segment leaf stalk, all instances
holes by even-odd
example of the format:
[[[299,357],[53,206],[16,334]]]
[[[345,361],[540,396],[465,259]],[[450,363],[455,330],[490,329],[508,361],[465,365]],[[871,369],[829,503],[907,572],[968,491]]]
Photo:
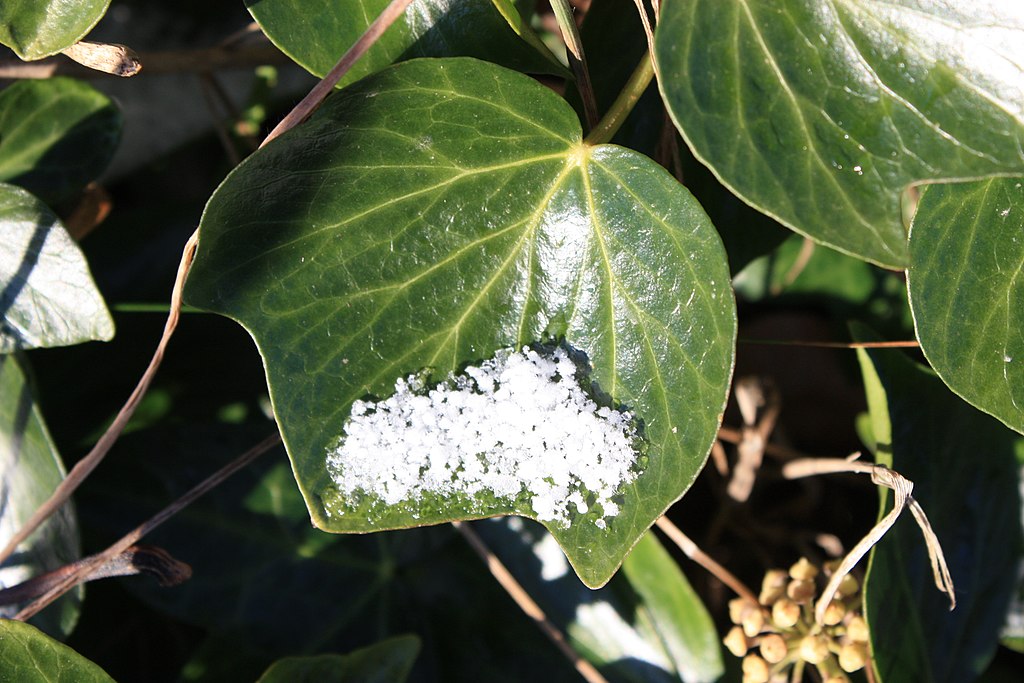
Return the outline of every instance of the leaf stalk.
[[[654,65],[649,50],[643,56],[624,87],[608,111],[586,137],[584,141],[592,146],[609,142],[618,131],[637,103],[654,77]]]

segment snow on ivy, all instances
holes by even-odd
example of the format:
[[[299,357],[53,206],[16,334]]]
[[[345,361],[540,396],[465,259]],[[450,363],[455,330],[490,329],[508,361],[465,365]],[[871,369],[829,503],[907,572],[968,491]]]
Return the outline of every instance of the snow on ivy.
[[[414,376],[396,381],[394,395],[380,402],[355,401],[338,445],[327,453],[328,470],[342,494],[349,496],[357,492],[372,495],[387,505],[417,501],[426,493],[443,496],[488,494],[508,503],[526,494],[536,518],[568,527],[576,514],[587,514],[599,528],[607,528],[607,518],[617,515],[620,507],[612,500],[623,485],[635,479],[636,437],[632,414],[597,405],[576,381],[576,365],[562,348],[543,354],[524,346],[521,352],[505,351],[426,392]]]

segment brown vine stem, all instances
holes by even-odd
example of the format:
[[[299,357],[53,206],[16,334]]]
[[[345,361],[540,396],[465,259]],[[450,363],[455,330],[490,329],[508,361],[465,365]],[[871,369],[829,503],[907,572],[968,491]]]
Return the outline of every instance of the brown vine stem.
[[[657,520],[656,525],[684,554],[709,572],[741,597],[755,605],[759,604],[758,598],[742,581],[705,553],[683,532],[663,515]]]
[[[881,465],[857,462],[858,452],[846,459],[821,459],[815,458],[796,460],[783,466],[783,476],[792,479],[831,473],[857,473],[870,475],[873,483],[893,490],[895,497],[893,509],[875,525],[859,543],[847,554],[833,574],[817,603],[815,610],[816,621],[820,624],[824,622],[824,613],[835,594],[842,580],[874,545],[886,534],[903,511],[909,508],[923,534],[937,588],[949,596],[951,610],[956,607],[955,588],[941,546],[922,507],[912,496],[913,483],[897,472]]]
[[[532,619],[570,661],[582,677],[589,683],[607,683],[607,679],[589,662],[581,657],[569,644],[565,636],[546,616],[543,611],[478,535],[464,522],[452,522],[453,526],[460,532],[474,550],[483,560],[494,577],[525,614]]]
[[[123,553],[142,538],[207,492],[266,452],[279,444],[281,440],[279,433],[275,432],[193,488],[171,504],[124,536],[105,550],[89,558],[45,593],[20,611],[14,618],[23,621],[30,618],[109,562]]]
[[[88,454],[75,464],[67,476],[57,487],[51,495],[34,513],[18,532],[14,534],[0,553],[0,563],[6,561],[21,543],[29,537],[45,520],[65,503],[76,489],[104,458],[123,431],[148,388],[163,359],[167,346],[179,320],[182,301],[182,290],[195,253],[198,237],[198,231],[191,236],[186,244],[178,270],[171,297],[171,305],[162,336],[147,368],[133,391],[113,421]]]
[[[285,117],[266,137],[260,147],[264,146],[277,137],[304,121],[319,107],[341,79],[355,63],[406,10],[413,0],[392,0],[389,4],[328,73]]]
[[[919,342],[915,340],[909,340],[874,342],[821,342],[790,340],[748,339],[740,338],[736,343],[752,345],[770,345],[804,347],[821,348],[846,349],[875,348],[919,348]]]
[[[173,586],[181,583],[191,577],[191,567],[185,563],[177,560],[164,550],[155,546],[133,545],[87,575],[82,577],[81,583],[106,578],[135,575],[144,573],[154,575],[161,586]],[[76,571],[83,564],[93,560],[90,556],[43,574],[35,576],[17,585],[0,590],[0,606],[13,605],[28,602],[44,594],[67,576]]]

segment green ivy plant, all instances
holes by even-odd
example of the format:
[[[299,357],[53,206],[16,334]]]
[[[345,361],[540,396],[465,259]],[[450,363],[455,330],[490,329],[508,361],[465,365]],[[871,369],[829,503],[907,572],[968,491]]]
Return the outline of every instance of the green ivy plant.
[[[911,478],[957,581],[959,609],[946,614],[917,530],[903,521],[875,547],[864,578],[862,602],[875,681],[970,680],[982,674],[1000,642],[1020,648],[1019,571],[1022,561],[1020,480],[1024,448],[1024,5],[960,0],[664,0],[660,3],[591,0],[579,32],[556,0],[560,29],[584,48],[562,56],[530,3],[501,0],[416,0],[336,79],[334,65],[390,5],[386,0],[247,0],[246,7],[262,33],[294,63],[337,88],[232,169],[209,197],[182,267],[186,305],[233,319],[253,338],[264,367],[270,410],[285,448],[278,461],[218,489],[188,512],[224,523],[184,522],[164,538],[229,550],[171,597],[139,588],[159,610],[212,629],[257,649],[287,642],[289,657],[267,669],[260,680],[315,678],[330,670],[345,680],[405,680],[421,648],[443,659],[448,635],[400,636],[348,654],[323,654],[339,636],[381,614],[418,628],[384,599],[389,592],[418,596],[424,611],[439,609],[424,596],[478,589],[451,560],[435,561],[438,581],[399,570],[433,556],[402,529],[516,514],[542,522],[526,528],[515,518],[475,525],[586,663],[607,680],[716,680],[727,675],[707,608],[649,529],[691,489],[719,435],[737,360],[738,301],[768,301],[780,291],[842,302],[837,314],[852,323],[869,305],[912,327],[923,358],[871,347],[858,351],[869,414],[859,425],[876,462]],[[583,508],[566,522],[542,518],[524,499],[432,494],[395,504],[346,497],[327,464],[358,402],[386,400],[405,377],[436,385],[511,348],[571,349],[595,399],[635,416],[639,429],[636,475],[616,491],[616,514],[589,524]],[[64,470],[44,423],[22,351],[114,338],[114,323],[76,240],[64,226],[88,184],[102,174],[118,145],[123,118],[113,100],[81,79],[17,81],[0,91],[0,443],[4,491],[56,484]],[[105,679],[100,669],[53,639],[69,636],[80,609],[78,593],[28,625],[0,620],[0,658],[24,680]],[[0,7],[0,41],[24,61],[47,57],[77,44],[107,11],[107,2],[32,0]],[[283,607],[269,599],[220,607],[219,582],[233,572],[287,585],[294,567],[325,585],[340,576],[366,598],[307,632],[329,608],[298,593],[316,591],[341,604],[350,593],[306,585]],[[77,560],[80,541],[71,510],[65,507],[20,549],[35,574]],[[744,659],[745,681],[823,661],[797,648],[772,662]],[[185,454],[212,449],[186,421],[159,438]],[[4,544],[44,498],[0,508]],[[166,501],[179,473],[164,472],[161,486],[130,485],[141,500]],[[551,570],[556,545],[578,578]],[[144,432],[125,436],[124,449],[147,452]],[[275,636],[293,618],[302,643]],[[878,343],[877,333],[855,323],[853,338]],[[102,528],[109,514],[100,503],[90,513]],[[205,672],[217,655],[191,662]],[[495,680],[511,675],[494,659]]]

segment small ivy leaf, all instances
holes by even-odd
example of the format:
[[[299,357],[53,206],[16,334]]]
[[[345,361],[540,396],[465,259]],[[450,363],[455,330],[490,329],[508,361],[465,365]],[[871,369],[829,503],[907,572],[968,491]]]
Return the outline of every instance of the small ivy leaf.
[[[21,2],[5,2],[0,5],[0,43],[9,47],[23,60],[34,60],[53,55],[71,46],[83,38],[106,13],[110,0],[28,0]]]
[[[773,0],[700,0],[666,2],[658,27],[655,50],[663,97],[675,123],[696,155],[729,187],[748,203],[815,241],[886,267],[903,268],[907,262],[906,233],[901,221],[900,195],[909,184],[922,181],[977,178],[1020,173],[1024,167],[1024,4],[1017,2],[979,4],[970,0],[908,2]]]
[[[302,657],[288,657],[277,661],[260,677],[257,683],[286,683],[328,681],[335,683],[402,683],[406,680],[420,650],[420,641],[418,637],[410,635],[384,640],[345,655],[331,654]]]
[[[0,546],[4,546],[62,481],[65,475],[64,465],[47,429],[30,384],[23,361],[18,354],[0,354],[0,501]],[[32,577],[58,568],[80,558],[78,523],[72,507],[69,503],[53,515],[27,540],[18,546],[16,553],[0,568],[0,588],[10,588]],[[55,637],[66,638],[72,631],[77,621],[83,591],[80,587],[60,600],[53,609],[45,610],[33,619],[33,623]],[[6,605],[0,609],[0,618],[12,618],[22,605]]]
[[[520,71],[567,76],[568,70],[557,62],[521,18],[508,0],[415,0],[403,16],[388,29],[346,75],[341,84],[346,84],[395,62],[420,57],[448,57],[467,56],[494,62]],[[295,61],[316,76],[323,77],[387,6],[391,0],[353,0],[343,3],[331,0],[245,0],[249,11],[271,41]]]
[[[586,146],[574,111],[553,93],[522,75],[474,59],[414,60],[380,72],[330,97],[310,121],[249,158],[229,176],[211,199],[201,221],[199,251],[185,291],[190,303],[237,319],[252,334],[264,358],[274,409],[299,483],[315,524],[331,532],[361,532],[528,511],[512,500],[461,506],[438,494],[372,516],[345,514],[326,456],[338,443],[354,401],[369,396],[388,398],[399,380],[429,368],[438,379],[508,349],[545,341],[553,330],[588,358],[596,385],[642,420],[647,449],[641,475],[622,489],[620,511],[603,529],[593,521],[548,526],[587,585],[602,586],[654,520],[685,492],[703,465],[719,424],[731,376],[736,320],[726,258],[714,228],[692,196],[651,160],[614,145]]]
[[[113,679],[98,666],[62,643],[52,639],[31,625],[19,621],[3,619],[0,623],[0,659],[3,663],[5,679],[28,683],[62,683],[74,681],[84,683],[113,683]]]
[[[112,100],[89,85],[69,78],[56,78],[44,80],[20,81],[0,91],[0,181],[19,185],[48,202],[56,202],[79,190],[103,171],[113,156],[120,138],[122,119],[121,113]]]
[[[930,369],[913,362],[902,352],[889,349],[859,350],[858,354],[868,400],[877,462],[899,472],[914,483],[913,495],[925,511],[947,559],[957,592],[957,608],[951,612],[949,598],[937,589],[920,529],[910,517],[898,521],[872,551],[864,586],[865,611],[870,630],[872,657],[879,681],[968,681],[978,677],[996,650],[1021,559],[1021,525],[1017,454],[1024,446],[1024,438],[958,399]],[[874,340],[865,329],[853,329],[857,340]],[[882,515],[890,510],[893,498],[885,494]]]
[[[910,264],[907,271],[908,290],[918,338],[924,355],[945,383],[955,392],[981,410],[990,413],[1016,431],[1024,433],[1024,178],[997,178],[979,182],[931,186],[922,196],[910,231]]]
[[[114,333],[113,321],[92,279],[84,256],[58,219],[46,205],[21,188],[0,183],[0,241],[5,247],[0,253],[0,353],[34,348],[70,345],[92,340],[110,340]]]

